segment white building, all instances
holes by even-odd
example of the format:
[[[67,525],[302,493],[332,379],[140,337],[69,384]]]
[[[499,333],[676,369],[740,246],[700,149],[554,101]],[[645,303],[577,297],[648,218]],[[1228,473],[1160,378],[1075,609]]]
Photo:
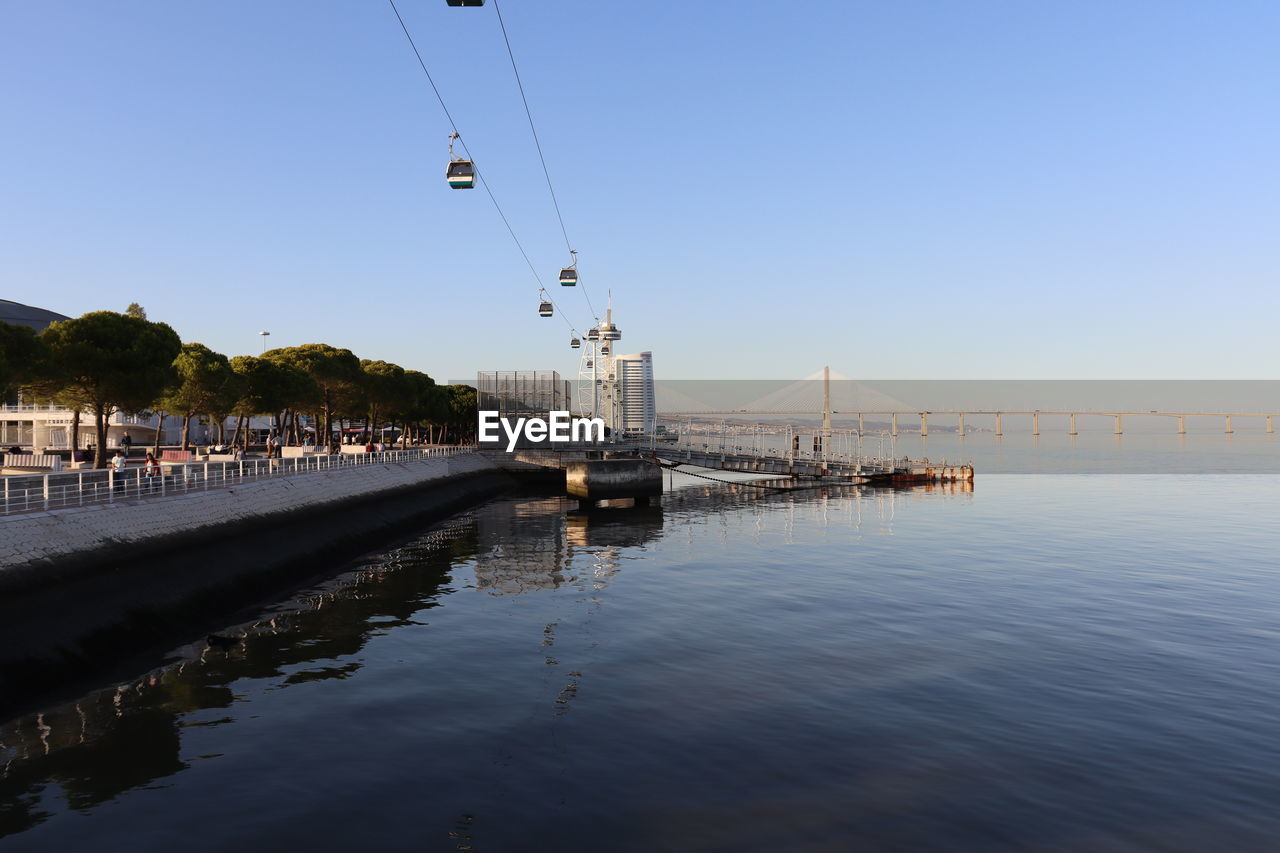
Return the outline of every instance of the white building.
[[[655,432],[657,420],[656,401],[651,352],[645,351],[640,353],[617,355],[614,360],[618,399],[617,408],[617,425],[623,435],[650,435]]]
[[[16,394],[8,397],[0,396],[0,448],[18,446],[39,453],[44,450],[67,450],[71,448],[70,437],[73,411],[55,406],[35,405]],[[158,418],[151,415],[133,415],[118,411],[108,419],[108,447],[118,447],[126,432],[135,446],[149,445],[154,441]],[[0,322],[28,326],[40,332],[53,322],[71,319],[64,315],[0,298]],[[79,448],[85,449],[97,440],[92,415],[81,416]],[[170,417],[166,421],[161,438],[162,444],[176,444],[180,439],[181,419]],[[194,441],[207,438],[208,428],[193,422],[191,435]]]
[[[70,435],[73,411],[53,406],[36,406],[19,400],[9,400],[0,407],[0,445],[4,448],[16,446],[39,453],[45,450],[70,450]],[[117,447],[127,432],[134,445],[140,447],[150,445],[154,439],[157,418],[153,416],[127,414],[117,411],[108,420],[108,447]],[[81,415],[79,448],[84,449],[94,444],[97,438],[92,416]],[[176,443],[180,427],[174,429],[174,419],[168,419],[161,443]]]

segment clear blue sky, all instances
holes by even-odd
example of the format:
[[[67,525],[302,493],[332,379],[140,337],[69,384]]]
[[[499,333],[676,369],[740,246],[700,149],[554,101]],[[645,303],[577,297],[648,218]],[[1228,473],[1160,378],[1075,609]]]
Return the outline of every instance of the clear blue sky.
[[[653,349],[659,377],[801,377],[828,363],[845,376],[887,378],[1275,378],[1280,307],[1280,5],[1272,2],[849,2],[505,0],[503,10],[585,282],[599,308],[612,286],[625,351]],[[449,128],[385,1],[221,0],[217,3],[4,1],[0,41],[0,296],[71,314],[139,302],[183,336],[231,354],[259,351],[258,330],[270,329],[272,346],[324,341],[451,379],[482,369],[551,368],[577,373],[564,322],[536,317],[537,287],[483,191],[450,191],[443,178]],[[582,295],[554,284],[564,250],[492,6],[451,9],[443,0],[397,0],[456,120],[546,283],[580,329],[589,322]]]

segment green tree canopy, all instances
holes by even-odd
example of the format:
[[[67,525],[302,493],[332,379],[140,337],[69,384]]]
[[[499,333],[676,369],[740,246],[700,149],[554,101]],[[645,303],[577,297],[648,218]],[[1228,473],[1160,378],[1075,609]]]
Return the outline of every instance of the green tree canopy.
[[[319,412],[322,421],[320,435],[325,436],[325,442],[331,434],[334,414],[341,404],[359,385],[362,375],[360,361],[350,350],[337,348],[326,344],[314,344],[271,350],[262,357],[295,368],[309,376],[317,392],[317,397],[309,404],[300,404],[294,408]]]
[[[453,428],[455,440],[460,442],[465,440],[477,431],[478,405],[476,389],[471,386],[460,384],[443,386],[448,398],[449,425]]]
[[[150,407],[171,383],[173,363],[181,350],[181,340],[169,325],[109,311],[97,311],[69,320],[52,323],[39,335],[48,348],[50,371],[60,387],[56,394],[64,405],[94,414],[97,438],[95,465],[106,466],[107,420],[115,410],[139,412]]]
[[[287,408],[313,401],[318,397],[319,391],[308,375],[289,363],[251,356],[236,356],[230,361],[233,371],[241,377],[240,396],[231,409],[232,413],[246,417],[276,414]]]
[[[14,387],[35,381],[47,370],[47,352],[41,340],[31,327],[0,322],[0,397],[6,396]]]
[[[160,407],[183,416],[182,449],[188,449],[190,420],[197,414],[212,414],[229,411],[238,396],[237,378],[226,356],[212,351],[202,343],[185,343],[172,363],[178,381],[160,401]]]
[[[431,376],[415,370],[406,370],[405,374],[406,380],[412,390],[411,397],[411,406],[408,411],[401,413],[405,419],[417,423],[426,423],[443,424],[447,418],[447,396],[441,387],[437,385]]]
[[[361,360],[362,377],[361,386],[363,400],[366,405],[369,428],[374,430],[381,420],[402,418],[405,412],[413,409],[415,386],[407,377],[404,369],[398,365],[384,361]]]

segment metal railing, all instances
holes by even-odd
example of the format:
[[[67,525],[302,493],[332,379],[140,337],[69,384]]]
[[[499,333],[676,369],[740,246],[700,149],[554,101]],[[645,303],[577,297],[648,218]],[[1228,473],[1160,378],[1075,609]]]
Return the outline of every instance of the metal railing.
[[[727,444],[723,447],[713,443],[699,443],[689,442],[656,449],[652,451],[657,456],[673,460],[683,459],[695,465],[699,464],[694,458],[717,457],[727,461],[731,460],[756,459],[761,461],[799,463],[876,471],[910,467],[913,463],[907,458],[888,455],[873,455],[852,453],[813,451],[804,449],[790,452],[777,448]]]
[[[17,474],[3,477],[3,491],[0,497],[0,517],[72,507],[185,494],[194,491],[205,491],[252,481],[372,465],[410,462],[474,452],[476,447],[464,445],[366,453],[328,454],[272,459],[258,458],[230,461],[182,463],[162,463],[160,472],[149,476],[143,467],[132,467],[121,472],[100,469],[44,474]]]
[[[17,403],[5,403],[0,405],[0,413],[19,412],[50,411],[66,411],[63,407],[52,405],[44,405]]]
[[[38,412],[62,414],[68,424],[74,415],[74,411],[58,405],[21,403],[13,404],[0,404],[0,414]],[[157,419],[153,414],[134,414],[121,411],[114,411],[107,418],[107,423],[111,425],[138,425],[142,426],[153,425]],[[82,414],[82,425],[87,428],[93,426],[94,420],[92,414]]]
[[[854,430],[837,427],[825,433],[819,426],[784,431],[772,426],[747,424],[719,432],[682,433],[674,442],[651,442],[650,447],[661,455],[687,451],[715,454],[747,455],[764,459],[827,463],[855,466],[895,468],[903,461],[897,455],[893,436],[863,435]],[[821,437],[821,443],[815,447],[813,440]]]

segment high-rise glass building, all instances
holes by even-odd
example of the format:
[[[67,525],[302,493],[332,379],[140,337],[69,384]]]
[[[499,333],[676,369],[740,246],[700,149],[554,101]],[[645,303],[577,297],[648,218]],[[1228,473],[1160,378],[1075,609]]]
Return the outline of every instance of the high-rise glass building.
[[[617,388],[617,427],[623,435],[649,435],[655,432],[657,419],[656,404],[651,352],[614,356]]]

